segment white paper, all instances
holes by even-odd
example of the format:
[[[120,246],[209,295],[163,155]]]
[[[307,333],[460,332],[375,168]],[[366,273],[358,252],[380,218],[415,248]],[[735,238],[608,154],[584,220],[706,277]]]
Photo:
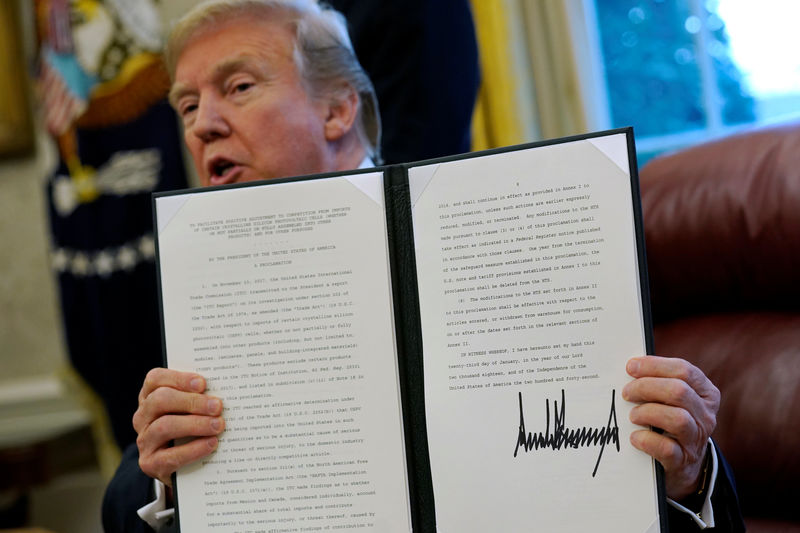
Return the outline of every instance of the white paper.
[[[624,134],[600,141],[579,141],[439,164],[433,174],[431,166],[409,169],[411,197],[416,199],[413,216],[422,328],[427,427],[438,529],[445,533],[541,531],[577,532],[600,531],[643,533],[658,518],[654,462],[629,444],[629,434],[637,428],[627,420],[632,406],[621,398],[620,390],[629,381],[624,365],[631,356],[645,355],[629,173],[605,153],[619,154],[627,148]],[[554,441],[560,417],[563,431],[589,429],[604,438],[570,447]]]
[[[326,528],[405,532],[411,529],[397,371],[385,219],[380,173],[343,177],[193,193],[181,202],[170,196],[157,199],[158,216],[169,215],[169,224],[160,225],[159,247],[167,357],[170,368],[201,373],[208,381],[210,393],[224,399],[226,427],[216,454],[178,472],[177,483],[181,531],[238,532]]]

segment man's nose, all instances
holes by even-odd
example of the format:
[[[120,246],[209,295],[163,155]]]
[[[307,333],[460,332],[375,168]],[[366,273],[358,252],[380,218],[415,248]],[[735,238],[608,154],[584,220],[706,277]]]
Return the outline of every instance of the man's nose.
[[[227,136],[230,132],[230,126],[225,118],[221,103],[211,96],[200,99],[194,122],[192,126],[192,133],[205,142],[208,142],[218,138]]]

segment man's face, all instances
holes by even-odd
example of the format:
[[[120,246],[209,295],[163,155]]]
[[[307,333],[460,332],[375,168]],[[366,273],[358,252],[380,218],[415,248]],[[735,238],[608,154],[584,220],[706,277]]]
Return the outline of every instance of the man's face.
[[[325,137],[325,121],[329,110],[323,103],[310,97],[292,59],[293,37],[288,28],[276,21],[260,21],[238,18],[199,32],[187,44],[178,58],[171,100],[183,122],[185,140],[203,185],[215,185],[320,172],[331,170],[331,148]]]

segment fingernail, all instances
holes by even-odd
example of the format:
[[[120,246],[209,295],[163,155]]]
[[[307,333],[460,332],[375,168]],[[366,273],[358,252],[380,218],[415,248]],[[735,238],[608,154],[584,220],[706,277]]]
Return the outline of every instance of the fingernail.
[[[207,441],[208,447],[213,450],[217,447],[218,443],[218,439],[215,437],[210,437]]]
[[[220,409],[221,408],[221,404],[220,400],[219,400],[215,398],[208,400],[207,407],[209,413],[213,414],[217,413]]]
[[[635,360],[630,360],[627,365],[627,369],[628,373],[632,375],[638,373],[640,366],[640,365],[639,361]]]
[[[191,389],[197,391],[201,391],[203,386],[203,382],[202,381],[199,377],[195,377],[190,381],[190,385]]]
[[[628,400],[629,398],[629,392],[627,384],[626,386],[624,386],[621,392],[622,396],[624,400]]]
[[[211,420],[211,428],[215,431],[219,431],[221,427],[221,420],[218,418],[216,418]]]

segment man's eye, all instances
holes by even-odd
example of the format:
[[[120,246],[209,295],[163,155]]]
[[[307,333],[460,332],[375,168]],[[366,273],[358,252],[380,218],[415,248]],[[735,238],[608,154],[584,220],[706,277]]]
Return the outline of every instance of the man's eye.
[[[244,92],[253,86],[254,84],[250,82],[242,82],[235,84],[233,87],[233,92]]]
[[[182,116],[186,116],[193,112],[197,109],[197,104],[185,104],[180,108]]]

